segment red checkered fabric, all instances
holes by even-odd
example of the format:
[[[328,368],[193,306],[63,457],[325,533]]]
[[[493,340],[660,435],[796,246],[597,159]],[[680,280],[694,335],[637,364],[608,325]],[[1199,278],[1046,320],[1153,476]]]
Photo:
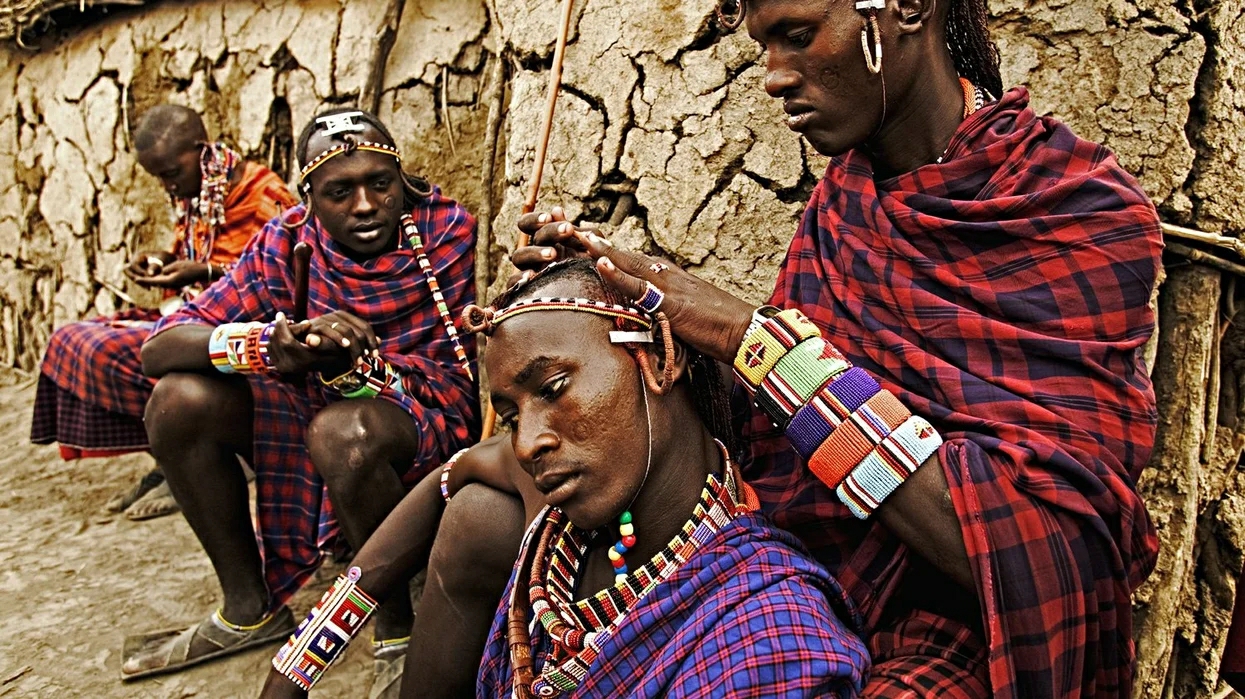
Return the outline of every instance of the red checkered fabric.
[[[415,462],[402,479],[409,487],[459,449],[472,443],[479,430],[475,387],[459,363],[415,255],[404,240],[400,249],[361,263],[351,261],[313,218],[293,234],[274,220],[252,242],[232,272],[179,311],[161,320],[151,336],[180,325],[272,320],[278,312],[293,315],[292,248],[298,241],[306,241],[313,249],[309,274],[308,313],[313,318],[339,309],[367,321],[381,340],[381,353],[402,376],[405,395],[381,394],[411,414],[422,437]],[[275,606],[284,603],[319,565],[321,551],[333,546],[338,529],[323,483],[310,461],[303,434],[313,415],[335,399],[318,381],[295,382],[254,375],[250,379],[254,408],[253,468],[256,473],[258,530],[265,562],[265,574]],[[474,265],[475,219],[457,203],[442,196],[438,188],[410,212],[423,237],[424,248],[454,318],[474,299]],[[286,214],[289,219],[301,218],[306,210],[300,206]],[[475,355],[470,336],[462,338],[471,357]]]
[[[1156,211],[1140,187],[1105,148],[1077,138],[1064,124],[1034,115],[1024,89],[1016,89],[967,119],[952,138],[946,161],[877,182],[867,155],[857,150],[831,161],[789,250],[771,302],[801,308],[850,359],[939,429],[947,440],[939,455],[960,523],[981,603],[980,618],[955,620],[983,628],[992,697],[1129,696],[1134,662],[1129,596],[1154,567],[1158,540],[1134,484],[1153,446],[1156,419],[1153,392],[1139,351],[1155,326],[1148,304],[1160,262],[1161,238]],[[755,459],[745,474],[778,524],[798,534],[842,582],[863,610],[871,634],[893,632],[908,612],[895,593],[930,583],[905,574],[913,557],[889,531],[876,522],[856,522],[831,491],[808,471],[763,416],[755,415],[748,429]],[[872,683],[866,694],[889,695]]]
[[[41,444],[59,443],[66,458],[147,450],[146,432],[141,419],[154,382],[143,375],[139,351],[160,316],[156,310],[136,309],[115,315],[64,325],[51,334],[44,356],[32,423],[31,441]],[[225,199],[225,223],[212,241],[210,261],[221,266],[233,265],[250,239],[269,221],[297,202],[279,176],[265,166],[247,162],[240,180],[231,187]],[[210,234],[202,220],[195,218],[178,222],[173,253],[184,260],[193,238],[198,240]]]

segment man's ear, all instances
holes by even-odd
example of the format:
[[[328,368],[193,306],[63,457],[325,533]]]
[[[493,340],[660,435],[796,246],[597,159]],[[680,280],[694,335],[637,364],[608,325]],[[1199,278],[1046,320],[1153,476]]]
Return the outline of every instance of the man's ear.
[[[665,355],[665,345],[661,325],[655,323],[652,330],[654,341],[638,359],[640,361],[647,361],[654,377],[660,381],[665,370],[665,362],[669,359]],[[676,338],[672,338],[674,370],[672,377],[672,385],[681,380],[688,370],[688,352],[685,345]]]
[[[902,35],[908,35],[917,34],[932,26],[937,8],[938,0],[892,0],[896,21],[895,27],[897,32]]]

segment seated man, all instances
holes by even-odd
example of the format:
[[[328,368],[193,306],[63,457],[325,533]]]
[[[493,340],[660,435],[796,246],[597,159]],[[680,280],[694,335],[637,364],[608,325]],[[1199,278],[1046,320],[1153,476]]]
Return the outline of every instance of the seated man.
[[[473,438],[477,431],[472,342],[460,342],[451,317],[473,300],[474,218],[425,181],[403,173],[392,137],[374,116],[338,109],[318,117],[304,129],[297,143],[306,205],[265,226],[230,274],[176,313],[160,321],[142,351],[144,372],[159,379],[145,415],[152,449],[190,525],[210,558],[225,595],[222,607],[186,630],[127,638],[122,670],[123,680],[168,671],[288,636],[295,624],[285,602],[308,579],[339,531],[356,551],[416,481]],[[410,623],[409,600],[397,597],[379,616],[376,637],[387,654],[401,658]],[[311,246],[307,320],[291,322],[296,308],[292,251],[300,241]],[[256,471],[258,532],[253,528],[239,455]]]
[[[755,494],[740,480],[726,444],[733,444],[727,390],[713,361],[674,342],[661,314],[657,320],[631,305],[619,306],[587,259],[557,265],[498,299],[494,309],[469,308],[464,323],[492,335],[486,360],[499,417],[510,427],[508,444],[528,478],[526,501],[543,505],[530,527],[490,634],[476,689],[477,697],[617,696],[652,697],[759,696],[855,696],[863,684],[869,660],[861,640],[848,628],[861,622],[841,587],[791,536],[773,527],[759,511]],[[297,696],[307,689],[365,622],[368,608],[400,588],[395,571],[409,565],[416,548],[427,549],[430,518],[411,511],[405,502],[385,522],[274,661],[264,696]],[[406,683],[403,694],[413,697],[417,688]]]
[[[144,251],[136,254],[126,272],[138,284],[163,288],[171,298],[190,297],[226,273],[237,260],[249,240],[270,220],[297,202],[279,176],[262,165],[242,160],[240,155],[218,142],[208,142],[205,126],[197,113],[182,106],[160,105],[146,112],[134,135],[137,158],[144,169],[161,180],[179,213],[173,251]],[[147,434],[142,422],[143,411],[155,382],[142,374],[139,352],[142,344],[161,315],[156,309],[135,309],[115,315],[66,325],[53,332],[42,362],[30,438],[37,444],[59,443],[63,459],[114,455],[148,449]],[[158,469],[151,472],[132,490],[108,503],[111,511],[125,510],[131,519],[144,519],[178,511]]]

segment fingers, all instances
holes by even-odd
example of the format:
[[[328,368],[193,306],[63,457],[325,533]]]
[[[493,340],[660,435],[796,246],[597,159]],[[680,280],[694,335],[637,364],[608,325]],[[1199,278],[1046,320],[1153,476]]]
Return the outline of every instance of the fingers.
[[[562,245],[582,251],[582,246],[576,237],[576,231],[595,231],[597,227],[593,224],[574,225],[568,221],[550,223],[538,229],[531,237],[532,244],[540,246],[549,246]]]
[[[366,352],[378,357],[380,343],[369,323],[357,317],[345,312],[332,313],[333,323],[340,323],[344,326],[351,326],[361,353]]]
[[[597,259],[596,266],[604,281],[609,285],[633,300],[638,300],[644,296],[647,288],[645,280],[622,270],[609,256],[602,256]]]
[[[522,232],[532,235],[539,229],[547,224],[567,221],[565,211],[561,206],[553,206],[549,212],[534,212],[522,215],[519,219],[517,225]]]
[[[540,269],[557,260],[559,251],[554,247],[550,247],[531,245],[516,249],[511,257],[512,264],[521,269]]]

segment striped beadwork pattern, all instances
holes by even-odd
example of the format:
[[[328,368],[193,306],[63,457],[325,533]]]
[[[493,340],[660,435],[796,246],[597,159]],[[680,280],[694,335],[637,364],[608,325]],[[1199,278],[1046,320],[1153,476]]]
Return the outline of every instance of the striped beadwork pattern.
[[[382,143],[367,141],[356,141],[358,142],[342,143],[334,146],[322,152],[310,161],[300,172],[300,181],[305,189],[308,185],[307,179],[310,174],[328,160],[344,153],[356,150],[375,152],[391,155],[400,163],[401,159],[400,153],[396,147]]]
[[[469,359],[459,337],[457,330],[433,269],[425,253],[422,238],[415,222],[409,215],[404,215],[402,219],[403,229],[408,241],[415,253],[420,267],[424,274],[435,304],[452,344],[456,356],[468,378],[474,378]]]
[[[512,317],[536,311],[562,310],[584,312],[607,317],[631,321],[636,323],[646,330],[651,329],[653,323],[651,317],[636,308],[582,298],[558,297],[539,297],[520,300],[495,312],[491,320],[493,327]]]
[[[449,478],[452,469],[457,462],[471,447],[467,447],[457,452],[446,461],[442,468],[440,476],[440,490],[443,500],[448,504],[451,498],[449,491]]]
[[[574,601],[574,592],[589,546],[598,534],[575,528],[559,509],[549,509],[542,539],[536,549],[529,586],[529,598],[534,616],[552,639],[553,648],[532,687],[533,694],[540,697],[552,697],[575,690],[584,680],[603,643],[622,621],[630,608],[686,561],[714,533],[748,508],[742,505],[728,464],[725,479],[710,473],[692,515],[675,537],[648,562],[623,577],[612,586],[578,602]]]
[[[337,659],[350,641],[361,629],[376,608],[377,602],[356,586],[355,582],[346,575],[341,575],[276,654],[272,662],[274,668],[304,690],[310,690],[328,666]]]
[[[209,338],[209,356],[214,367],[223,374],[241,374],[272,373],[272,364],[268,352],[268,346],[272,331],[271,324],[256,322],[224,323],[215,328]]]

